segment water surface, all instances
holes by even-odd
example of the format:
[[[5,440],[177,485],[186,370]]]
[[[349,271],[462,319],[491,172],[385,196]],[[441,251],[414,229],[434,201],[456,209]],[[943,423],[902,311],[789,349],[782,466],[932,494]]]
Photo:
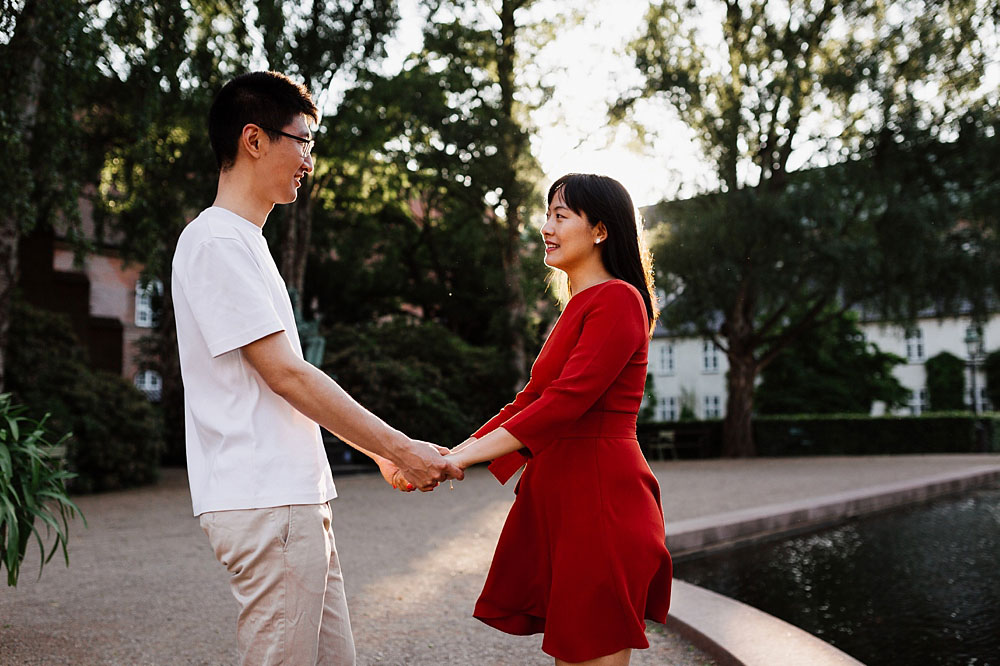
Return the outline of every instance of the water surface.
[[[809,631],[871,666],[891,665],[910,666],[939,665],[1000,666],[1000,486],[970,492],[962,496],[877,515],[809,535],[746,547],[677,563],[675,576],[752,605]]]

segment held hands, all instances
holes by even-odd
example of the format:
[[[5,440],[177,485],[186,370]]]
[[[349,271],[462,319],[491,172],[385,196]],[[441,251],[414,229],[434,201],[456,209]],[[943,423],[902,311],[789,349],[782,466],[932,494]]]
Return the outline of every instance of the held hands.
[[[464,470],[445,456],[451,450],[424,441],[407,439],[407,444],[401,452],[396,463],[386,460],[378,461],[383,478],[396,489],[406,492],[419,488],[423,492],[431,491],[441,482],[447,479],[455,479],[460,480],[464,478]]]

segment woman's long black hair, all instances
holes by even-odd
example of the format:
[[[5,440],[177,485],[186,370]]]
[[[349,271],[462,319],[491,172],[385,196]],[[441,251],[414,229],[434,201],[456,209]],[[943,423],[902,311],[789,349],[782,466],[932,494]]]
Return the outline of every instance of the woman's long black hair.
[[[627,282],[634,286],[643,297],[651,332],[658,314],[652,268],[652,258],[645,244],[636,220],[634,205],[628,191],[616,180],[602,175],[570,173],[561,177],[549,187],[547,200],[550,207],[554,196],[561,190],[565,205],[579,215],[583,214],[593,227],[602,221],[608,234],[601,247],[602,262],[607,271],[614,277]]]

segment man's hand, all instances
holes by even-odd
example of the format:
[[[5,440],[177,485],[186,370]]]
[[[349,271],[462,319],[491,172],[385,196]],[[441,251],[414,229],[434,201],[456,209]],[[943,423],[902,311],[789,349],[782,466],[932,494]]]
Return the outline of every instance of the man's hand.
[[[432,490],[439,483],[447,479],[455,479],[460,480],[464,478],[464,471],[443,456],[450,450],[429,443],[407,438],[404,445],[398,450],[396,465],[404,477],[411,483],[424,492]]]

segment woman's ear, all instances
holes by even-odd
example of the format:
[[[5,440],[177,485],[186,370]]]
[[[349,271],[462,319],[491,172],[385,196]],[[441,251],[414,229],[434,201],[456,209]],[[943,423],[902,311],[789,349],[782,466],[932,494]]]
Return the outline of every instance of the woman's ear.
[[[599,222],[592,228],[592,232],[594,236],[594,243],[599,244],[605,241],[608,235],[607,230],[603,222]]]

